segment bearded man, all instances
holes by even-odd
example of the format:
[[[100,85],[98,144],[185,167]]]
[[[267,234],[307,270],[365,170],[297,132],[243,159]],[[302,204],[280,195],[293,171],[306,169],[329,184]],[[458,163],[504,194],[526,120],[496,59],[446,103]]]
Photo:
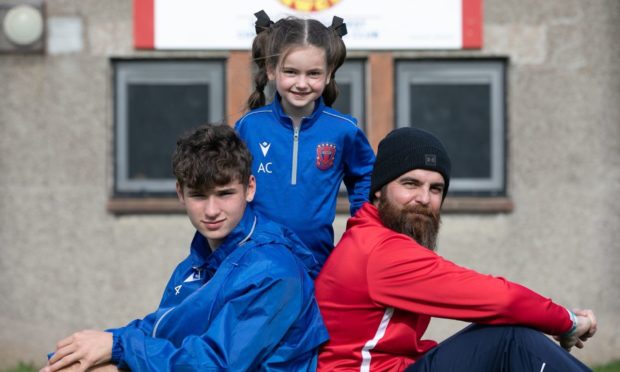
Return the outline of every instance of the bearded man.
[[[427,131],[407,127],[394,130],[380,142],[372,176],[369,201],[347,222],[347,230],[329,257],[315,283],[317,300],[331,339],[323,346],[319,355],[319,371],[515,371],[578,371],[591,370],[567,352],[574,346],[581,348],[584,341],[596,332],[596,318],[591,310],[568,309],[516,283],[459,266],[436,254],[436,240],[440,222],[440,210],[449,186],[451,165],[447,152],[439,139]],[[438,345],[435,341],[421,339],[432,317],[450,318],[474,323]],[[542,333],[555,336],[562,348]]]

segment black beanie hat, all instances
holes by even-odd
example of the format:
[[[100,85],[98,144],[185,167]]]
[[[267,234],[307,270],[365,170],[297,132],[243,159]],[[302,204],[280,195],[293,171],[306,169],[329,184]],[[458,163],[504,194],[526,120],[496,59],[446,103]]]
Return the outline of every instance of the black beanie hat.
[[[440,173],[443,177],[445,184],[442,201],[445,199],[449,186],[451,162],[443,144],[436,136],[424,130],[411,127],[404,127],[393,130],[379,143],[378,150],[372,173],[369,199],[372,203],[375,198],[374,194],[385,185],[405,173],[415,169],[422,169],[434,171]]]

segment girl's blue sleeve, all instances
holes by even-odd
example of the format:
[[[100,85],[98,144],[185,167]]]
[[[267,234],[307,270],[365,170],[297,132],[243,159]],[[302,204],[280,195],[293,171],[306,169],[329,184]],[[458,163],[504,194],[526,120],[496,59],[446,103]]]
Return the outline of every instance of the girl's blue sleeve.
[[[367,138],[361,129],[357,128],[352,140],[348,145],[344,152],[345,164],[345,174],[343,179],[347,189],[350,206],[350,214],[353,215],[361,207],[364,202],[368,201],[370,188],[372,170],[375,159],[375,155],[373,150],[369,143]]]
[[[302,307],[300,277],[293,277],[274,279],[264,278],[260,286],[252,286],[243,294],[224,304],[203,335],[188,335],[179,346],[165,339],[150,337],[136,328],[127,329],[114,337],[112,360],[120,366],[128,366],[131,370],[150,371],[191,370],[233,370],[238,371],[251,369],[260,363],[276,347],[298,315]]]

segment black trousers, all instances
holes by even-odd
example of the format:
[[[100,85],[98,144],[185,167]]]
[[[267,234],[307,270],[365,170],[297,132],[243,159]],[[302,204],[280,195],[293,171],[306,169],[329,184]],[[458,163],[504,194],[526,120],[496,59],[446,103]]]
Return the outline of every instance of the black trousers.
[[[405,372],[464,372],[468,371],[479,372],[522,372],[526,371],[537,372],[558,372],[591,371],[591,369],[578,360],[552,340],[540,332],[529,328],[516,326],[498,326],[470,325],[441,343],[407,368]]]

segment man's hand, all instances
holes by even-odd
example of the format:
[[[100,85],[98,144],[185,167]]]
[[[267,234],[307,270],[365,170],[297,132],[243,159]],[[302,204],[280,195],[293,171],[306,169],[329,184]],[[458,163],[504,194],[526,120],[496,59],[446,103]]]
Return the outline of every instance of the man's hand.
[[[596,318],[592,310],[586,309],[587,310],[573,309],[573,312],[576,316],[577,320],[577,326],[575,332],[571,335],[555,337],[559,342],[562,347],[568,351],[574,346],[578,348],[584,348],[584,342],[595,334],[597,329],[597,323]]]
[[[111,333],[91,330],[83,330],[72,335],[58,342],[56,351],[53,357],[48,361],[48,365],[41,370],[41,372],[70,371],[76,371],[81,372],[89,370],[89,368],[109,362],[111,359],[112,346],[113,338]]]

